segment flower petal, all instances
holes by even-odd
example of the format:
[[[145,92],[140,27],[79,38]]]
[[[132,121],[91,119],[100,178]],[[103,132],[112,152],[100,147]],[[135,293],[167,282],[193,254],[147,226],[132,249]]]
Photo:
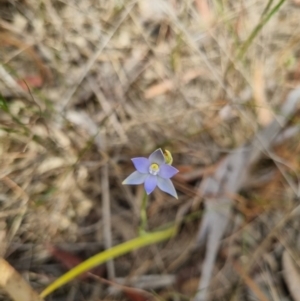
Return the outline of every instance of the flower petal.
[[[158,149],[152,153],[149,157],[150,164],[155,163],[159,165],[163,164],[164,162],[165,164],[165,159],[163,153],[161,149]]]
[[[122,183],[124,185],[136,185],[144,183],[148,175],[147,174],[143,174],[137,171],[135,171],[125,179]]]
[[[157,184],[157,177],[152,175],[148,175],[145,181],[144,186],[145,190],[148,195],[153,192],[153,191],[155,188]]]
[[[138,172],[146,174],[146,173],[150,173],[149,172],[150,161],[146,158],[142,157],[139,157],[131,159],[134,165]]]
[[[179,172],[177,169],[170,165],[166,164],[164,164],[160,165],[160,167],[159,176],[165,179],[168,179],[172,177]]]
[[[170,179],[166,179],[159,177],[157,177],[157,184],[160,189],[165,192],[171,195],[177,199],[178,199],[177,193],[175,189],[173,184]]]

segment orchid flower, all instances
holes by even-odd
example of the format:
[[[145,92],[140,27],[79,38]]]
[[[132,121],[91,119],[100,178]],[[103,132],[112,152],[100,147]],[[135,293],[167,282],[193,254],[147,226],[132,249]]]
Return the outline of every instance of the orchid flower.
[[[144,187],[147,194],[148,195],[153,192],[156,186],[157,186],[163,191],[177,198],[177,194],[172,182],[171,182],[170,178],[179,172],[177,169],[170,165],[172,162],[172,157],[170,152],[166,150],[165,155],[161,149],[157,149],[147,158],[141,157],[133,158],[132,161],[137,171],[134,172],[125,179],[122,184],[129,185],[138,185],[144,183]]]

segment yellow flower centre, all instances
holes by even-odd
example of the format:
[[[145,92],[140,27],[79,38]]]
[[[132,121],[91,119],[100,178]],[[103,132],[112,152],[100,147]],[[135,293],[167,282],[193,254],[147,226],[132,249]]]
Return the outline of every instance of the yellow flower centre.
[[[172,165],[173,159],[170,151],[166,150],[164,150],[163,153],[165,160],[166,164],[171,165]]]
[[[150,165],[149,169],[149,173],[153,175],[157,175],[159,171],[159,165],[155,163],[154,163]]]

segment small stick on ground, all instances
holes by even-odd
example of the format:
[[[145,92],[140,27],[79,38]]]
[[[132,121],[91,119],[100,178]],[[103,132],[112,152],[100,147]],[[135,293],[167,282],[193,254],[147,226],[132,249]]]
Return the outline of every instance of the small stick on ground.
[[[42,301],[43,299],[38,296],[38,295],[28,284],[16,270],[6,261],[2,258],[0,258],[0,285],[11,298],[16,301]]]

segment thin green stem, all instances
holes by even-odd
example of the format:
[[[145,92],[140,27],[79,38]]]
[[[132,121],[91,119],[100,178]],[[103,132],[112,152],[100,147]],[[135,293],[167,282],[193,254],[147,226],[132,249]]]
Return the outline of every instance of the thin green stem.
[[[147,212],[146,212],[148,200],[148,196],[145,191],[144,194],[142,201],[140,215],[140,221],[139,234],[142,235],[146,234],[147,224]]]
[[[107,261],[120,256],[128,253],[139,248],[143,247],[163,241],[171,238],[176,235],[177,231],[176,225],[161,231],[149,233],[120,244],[97,254],[91,257],[70,270],[66,273],[57,279],[42,291],[40,295],[43,298],[80,275],[86,272]]]
[[[267,13],[272,5],[272,4],[274,0],[269,0],[262,14],[262,17]]]
[[[254,39],[262,29],[264,26],[271,18],[280,8],[286,0],[280,0],[270,12],[264,16],[257,26],[253,30],[248,38],[241,48],[238,55],[238,58],[241,59],[247,51]],[[272,3],[274,1],[269,1],[269,3]],[[269,9],[269,7],[266,8]]]

